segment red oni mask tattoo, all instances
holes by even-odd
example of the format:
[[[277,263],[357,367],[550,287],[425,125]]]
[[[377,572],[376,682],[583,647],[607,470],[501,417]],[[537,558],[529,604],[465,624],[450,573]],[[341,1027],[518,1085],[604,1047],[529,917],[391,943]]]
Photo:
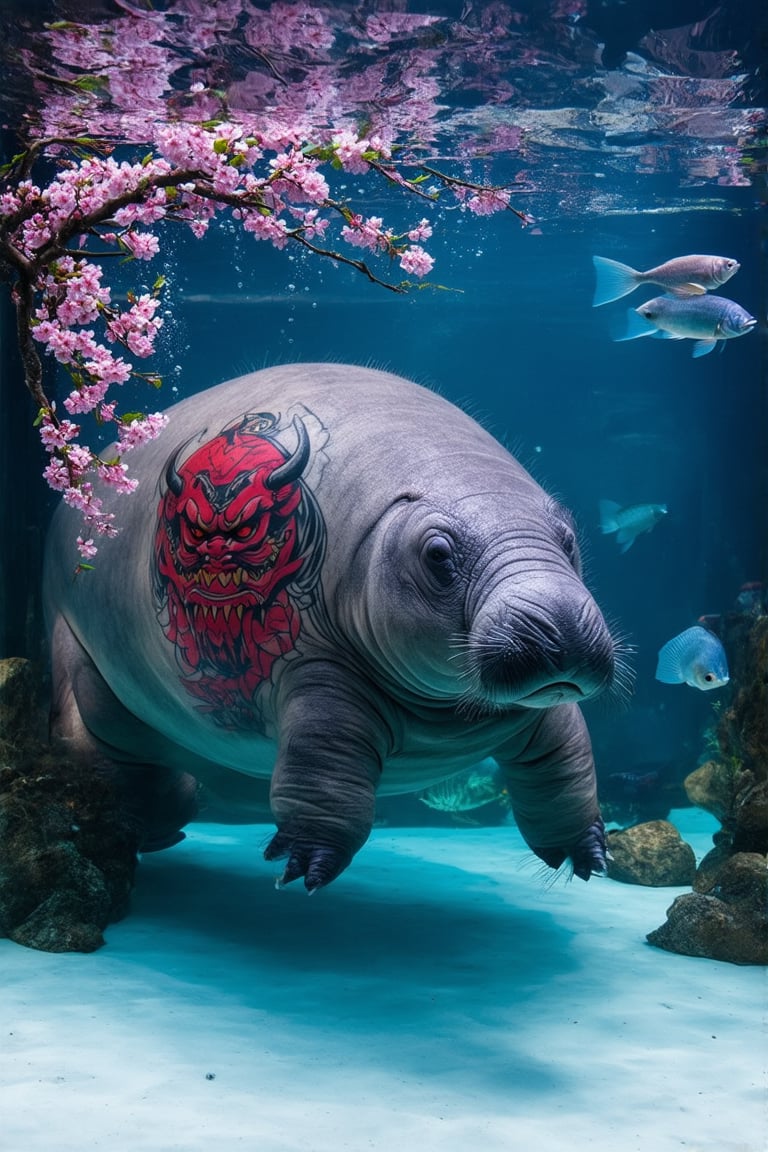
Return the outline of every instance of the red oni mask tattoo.
[[[185,688],[218,723],[227,728],[252,727],[260,718],[254,695],[270,677],[274,662],[294,648],[300,631],[300,614],[292,592],[305,592],[317,581],[325,536],[319,513],[310,493],[299,481],[311,454],[308,434],[299,416],[292,423],[299,442],[290,456],[273,438],[276,418],[268,413],[248,415],[199,447],[179,466],[180,449],[167,463],[155,537],[155,586],[166,637],[175,645]]]

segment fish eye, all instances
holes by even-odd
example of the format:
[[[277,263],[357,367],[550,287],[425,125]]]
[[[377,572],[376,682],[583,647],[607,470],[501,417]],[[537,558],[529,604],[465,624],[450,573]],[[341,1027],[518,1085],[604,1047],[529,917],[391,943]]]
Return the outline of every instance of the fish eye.
[[[711,683],[715,680],[715,676],[712,672],[704,673],[704,679],[707,683]]]
[[[653,309],[649,308],[642,308],[642,315],[646,318],[651,319],[654,317],[654,313]]]

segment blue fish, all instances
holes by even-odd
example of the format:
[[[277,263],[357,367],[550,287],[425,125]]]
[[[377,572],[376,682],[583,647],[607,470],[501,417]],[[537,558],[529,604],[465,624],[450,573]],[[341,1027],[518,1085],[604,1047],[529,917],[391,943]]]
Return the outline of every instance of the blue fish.
[[[626,332],[614,339],[627,341],[646,336],[669,339],[694,339],[692,357],[700,357],[712,351],[718,342],[742,336],[750,332],[757,324],[756,319],[734,301],[720,296],[704,295],[687,297],[661,296],[651,299],[636,309],[628,311]]]
[[[622,553],[626,552],[632,545],[637,536],[652,529],[668,512],[666,504],[642,504],[623,506],[614,501],[601,499],[599,503],[600,524],[601,530],[604,534],[616,533],[616,540]]]
[[[660,649],[655,677],[659,681],[670,684],[683,683],[704,691],[721,687],[729,682],[729,674],[726,653],[720,640],[711,632],[700,625],[695,625],[671,639]]]

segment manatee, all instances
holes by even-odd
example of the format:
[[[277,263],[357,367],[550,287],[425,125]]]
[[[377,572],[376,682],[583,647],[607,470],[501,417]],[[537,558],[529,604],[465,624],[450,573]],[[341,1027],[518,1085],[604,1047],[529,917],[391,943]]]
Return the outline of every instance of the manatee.
[[[580,706],[621,679],[616,643],[583,580],[572,517],[486,429],[440,395],[394,374],[350,365],[305,363],[268,368],[212,387],[171,407],[166,431],[129,457],[140,487],[129,497],[98,490],[121,532],[103,540],[93,569],[74,576],[79,515],[62,503],[48,534],[44,584],[52,667],[52,735],[68,752],[112,774],[139,828],[144,850],[173,845],[191,820],[274,821],[277,829],[265,851],[266,859],[286,859],[279,885],[302,877],[309,891],[329,883],[345,869],[372,831],[376,795],[421,791],[492,756],[502,773],[516,823],[532,851],[555,870],[568,861],[581,879],[605,870],[606,856],[591,744]]]

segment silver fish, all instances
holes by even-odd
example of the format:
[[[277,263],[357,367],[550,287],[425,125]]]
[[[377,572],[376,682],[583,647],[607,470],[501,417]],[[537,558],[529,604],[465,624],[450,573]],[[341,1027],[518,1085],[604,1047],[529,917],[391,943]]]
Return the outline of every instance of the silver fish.
[[[722,687],[729,682],[729,672],[726,654],[721,642],[712,632],[700,625],[695,625],[671,639],[660,649],[655,677],[661,682],[670,684],[684,683],[703,691]]]
[[[624,507],[613,501],[602,498],[599,502],[600,526],[604,534],[615,532],[621,553],[626,552],[639,534],[650,531],[654,526],[668,511],[666,504],[637,504]]]
[[[699,357],[713,351],[717,342],[745,335],[757,325],[756,319],[735,302],[727,298],[716,296],[683,297],[661,296],[650,300],[634,310],[629,310],[627,331],[624,335],[614,338],[620,341],[634,339],[648,335],[668,339],[695,339],[692,356]]]
[[[725,283],[739,270],[740,264],[735,259],[708,255],[690,255],[672,259],[658,266],[643,272],[617,261],[599,256],[592,256],[597,278],[593,308],[621,298],[642,284],[654,284],[678,295],[700,295]]]

